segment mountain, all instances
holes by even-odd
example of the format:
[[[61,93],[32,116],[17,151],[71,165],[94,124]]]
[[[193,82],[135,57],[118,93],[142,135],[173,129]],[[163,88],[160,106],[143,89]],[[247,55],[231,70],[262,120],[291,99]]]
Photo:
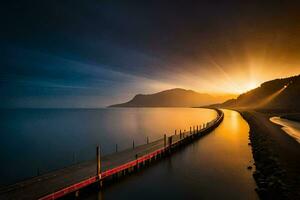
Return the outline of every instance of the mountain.
[[[213,96],[208,94],[200,93],[191,90],[187,90],[178,88],[167,90],[152,94],[140,94],[136,95],[133,99],[125,103],[117,104],[108,107],[193,107],[207,105],[213,103],[219,103],[224,101],[229,98],[233,98],[233,95]]]
[[[249,108],[266,109],[283,110],[300,111],[300,75],[297,76],[289,77],[290,78],[277,79],[265,82],[260,85],[260,87],[254,89],[240,95],[236,99],[232,99],[225,102],[216,106],[221,107],[230,107]]]

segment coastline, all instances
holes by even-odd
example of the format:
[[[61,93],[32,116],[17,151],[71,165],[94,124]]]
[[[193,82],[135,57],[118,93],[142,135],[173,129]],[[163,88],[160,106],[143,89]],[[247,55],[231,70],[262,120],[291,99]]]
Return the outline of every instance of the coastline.
[[[276,116],[270,118],[270,121],[277,125],[281,126],[281,128],[285,133],[289,135],[296,140],[299,144],[300,146],[300,123],[296,121],[285,119],[287,118],[283,118]]]
[[[234,109],[239,112],[244,119],[248,122],[250,129],[249,134],[250,144],[252,148],[252,152],[255,162],[256,170],[253,175],[258,187],[256,190],[261,199],[300,199],[300,145],[292,138],[284,133],[280,126],[275,125],[270,122],[269,121],[270,114],[249,110],[244,110]]]

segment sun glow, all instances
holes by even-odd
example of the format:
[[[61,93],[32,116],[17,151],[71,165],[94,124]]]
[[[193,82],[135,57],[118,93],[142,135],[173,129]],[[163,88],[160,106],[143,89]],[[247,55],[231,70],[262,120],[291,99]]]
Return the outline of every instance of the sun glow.
[[[230,88],[228,89],[238,94],[241,94],[249,91],[258,87],[259,87],[260,84],[256,81],[253,80],[247,81],[242,80],[238,82],[234,88]]]
[[[258,87],[259,84],[255,81],[251,81],[245,85],[245,91],[248,91],[253,89],[257,87]]]

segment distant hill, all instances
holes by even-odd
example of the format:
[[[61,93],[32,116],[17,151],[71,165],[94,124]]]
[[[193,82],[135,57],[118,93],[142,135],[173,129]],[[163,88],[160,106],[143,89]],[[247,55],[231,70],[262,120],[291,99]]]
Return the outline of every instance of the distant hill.
[[[153,94],[140,94],[136,95],[133,99],[125,103],[117,104],[108,107],[193,107],[207,105],[214,103],[219,103],[225,101],[225,100],[233,97],[233,95],[214,96],[209,94],[199,93],[191,90],[187,90],[178,88],[167,90]]]
[[[265,82],[259,87],[242,94],[237,97],[237,99],[232,99],[225,102],[223,104],[215,105],[213,106],[224,107],[230,107],[251,108],[264,109],[285,110],[289,110],[300,111],[300,75],[297,76],[289,77],[290,78],[277,79]]]

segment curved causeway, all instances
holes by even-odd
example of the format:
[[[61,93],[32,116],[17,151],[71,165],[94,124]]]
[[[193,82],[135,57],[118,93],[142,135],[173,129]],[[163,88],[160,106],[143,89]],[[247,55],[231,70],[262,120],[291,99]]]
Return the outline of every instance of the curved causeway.
[[[223,122],[215,129],[210,133],[200,139],[185,147],[168,158],[163,160],[140,172],[114,183],[111,187],[105,187],[101,190],[96,192],[89,192],[82,194],[81,198],[87,200],[100,199],[110,200],[119,199],[134,199],[141,197],[146,200],[161,199],[171,199],[175,200],[186,199],[227,199],[238,200],[242,199],[249,200],[259,199],[255,191],[256,185],[252,175],[254,169],[251,148],[248,144],[249,142],[249,127],[247,123],[238,112],[230,110],[223,110],[224,114]],[[251,170],[247,169],[250,164],[253,168]]]
[[[217,117],[208,123],[190,127],[189,131],[175,133],[174,135],[166,136],[162,139],[143,145],[138,146],[133,148],[102,157],[100,160],[100,155],[97,156],[98,160],[78,164],[33,178],[1,189],[0,192],[0,198],[7,199],[56,199],[75,192],[75,196],[80,189],[95,183],[100,183],[102,186],[102,182],[109,180],[117,176],[123,176],[139,169],[149,164],[151,161],[159,159],[168,155],[179,148],[188,144],[212,131],[222,122],[224,115],[222,111],[216,109]],[[97,148],[97,153],[100,151]]]

